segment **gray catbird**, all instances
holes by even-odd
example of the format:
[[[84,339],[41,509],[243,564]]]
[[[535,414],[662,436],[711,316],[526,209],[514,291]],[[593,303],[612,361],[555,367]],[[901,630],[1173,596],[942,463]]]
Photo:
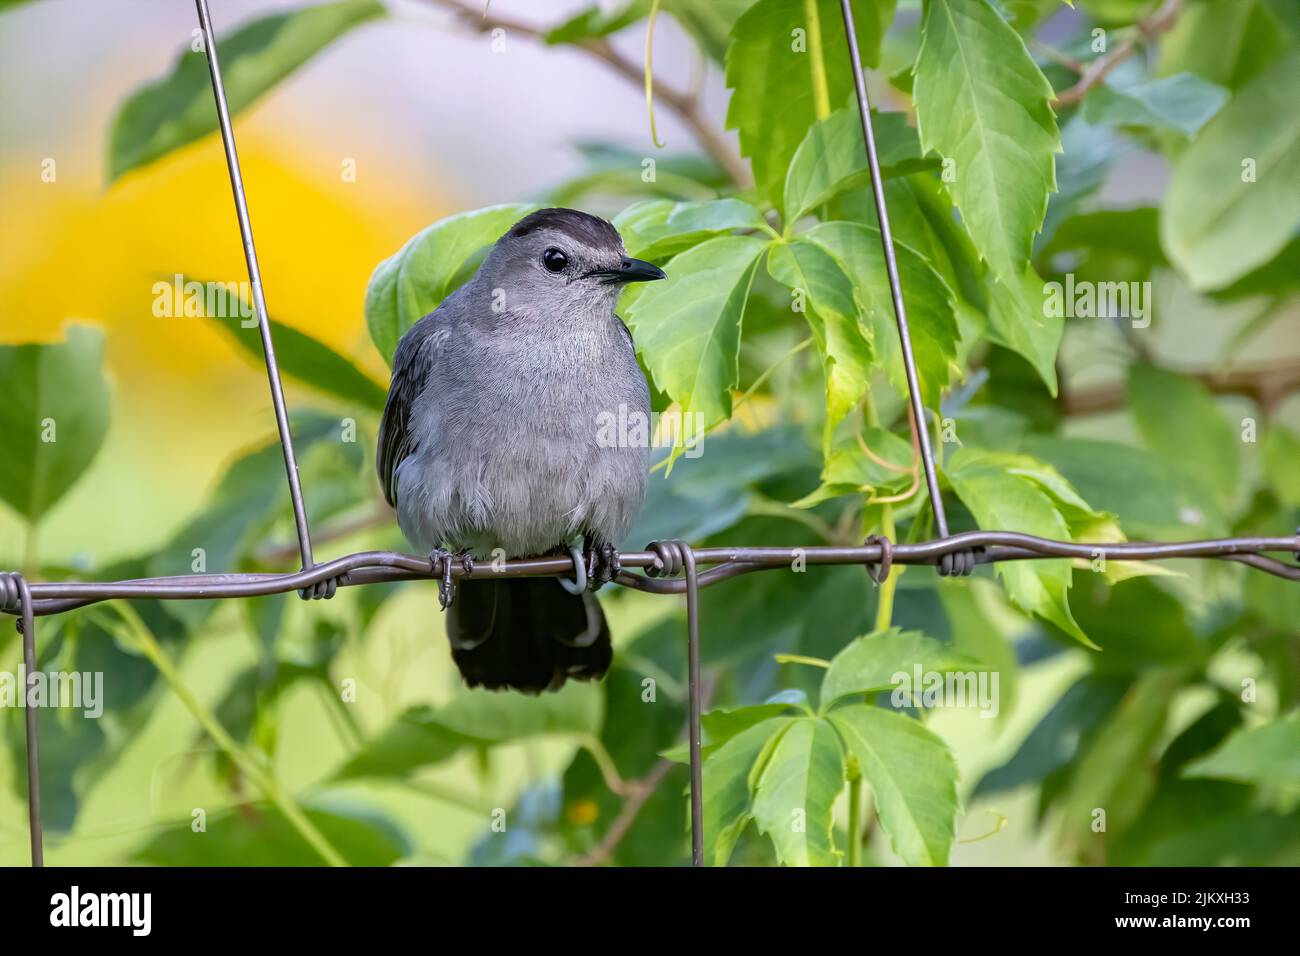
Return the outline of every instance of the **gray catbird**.
[[[610,222],[575,210],[551,208],[525,216],[495,243],[474,277],[405,333],[396,349],[389,393],[379,433],[377,467],[385,495],[410,543],[447,561],[440,591],[453,657],[468,685],[536,692],[560,687],[567,678],[601,678],[613,655],[607,624],[596,598],[549,578],[467,579],[452,589],[452,551],[470,566],[501,548],[510,557],[566,552],[580,536],[596,587],[613,574],[613,549],[629,531],[644,501],[648,452],[645,442],[610,441],[609,422],[649,421],[649,391],[628,330],[614,311],[624,283],[665,278],[659,267],[627,256],[621,238]]]

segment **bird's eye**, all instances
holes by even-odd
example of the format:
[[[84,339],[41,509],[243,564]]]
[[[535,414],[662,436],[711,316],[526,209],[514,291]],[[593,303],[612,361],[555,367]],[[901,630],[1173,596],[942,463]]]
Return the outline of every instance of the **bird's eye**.
[[[542,257],[542,261],[545,268],[552,273],[560,273],[565,269],[568,263],[567,257],[560,249],[552,247],[545,250]]]

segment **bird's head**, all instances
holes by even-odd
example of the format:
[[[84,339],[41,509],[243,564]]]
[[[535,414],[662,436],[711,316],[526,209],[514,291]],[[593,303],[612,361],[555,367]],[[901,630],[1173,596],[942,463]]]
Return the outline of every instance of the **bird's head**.
[[[650,263],[628,257],[619,233],[609,221],[565,207],[541,209],[522,219],[497,241],[479,274],[508,310],[538,311],[561,317],[587,310],[612,309],[625,284],[665,278],[665,272]]]

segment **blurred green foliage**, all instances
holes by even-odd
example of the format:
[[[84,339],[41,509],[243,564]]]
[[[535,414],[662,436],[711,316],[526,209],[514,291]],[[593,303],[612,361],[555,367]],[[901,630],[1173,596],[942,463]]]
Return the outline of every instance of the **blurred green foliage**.
[[[911,63],[889,77],[903,106],[873,117],[916,354],[955,528],[1008,528],[1081,541],[1289,532],[1300,517],[1296,439],[1260,392],[1249,438],[1199,376],[1162,368],[1123,314],[1102,325],[1112,360],[1124,370],[1120,423],[1101,436],[1076,427],[1063,341],[1073,326],[1047,308],[1048,282],[1162,282],[1213,301],[1263,303],[1233,340],[1242,344],[1295,307],[1300,133],[1294,98],[1300,26],[1284,2],[1190,2],[1151,62],[1130,58],[1082,97],[1054,99],[1080,80],[1070,63],[1108,55],[1095,40],[1140,39],[1146,4],[1082,0],[1055,52],[1037,34],[1056,3],[934,0],[856,3],[864,60]],[[1002,564],[970,581],[943,581],[918,568],[872,589],[861,569],[835,567],[749,575],[704,596],[706,858],[711,862],[835,865],[860,862],[949,863],[966,804],[1027,792],[1058,857],[1088,864],[1293,863],[1300,861],[1299,590],[1236,566],[1160,569],[1053,560]],[[301,613],[283,595],[239,604],[136,602],[135,615],[102,605],[41,623],[41,668],[105,672],[104,719],[42,715],[46,827],[56,845],[111,774],[166,694],[176,694],[201,732],[184,759],[222,781],[229,804],[140,836],[130,858],[165,865],[428,862],[375,793],[408,788],[473,815],[480,836],[460,863],[673,865],[686,859],[682,607],[672,600],[603,594],[623,631],[606,681],[536,698],[459,691],[444,703],[416,702],[381,720],[357,717],[355,660],[397,594],[428,590],[409,585],[346,589],[325,613]],[[728,114],[755,181],[732,183],[715,156],[660,157],[650,178],[640,154],[619,145],[584,143],[588,170],[551,190],[550,202],[609,204],[631,254],[663,262],[670,280],[630,291],[622,306],[660,407],[701,414],[711,433],[698,460],[677,445],[656,464],[644,513],[626,546],[677,536],[702,544],[855,543],[868,533],[923,540],[933,526],[912,453],[897,340],[837,2],[664,0],[662,7],[726,73]],[[101,335],[77,326],[60,345],[0,345],[0,499],[34,527],[87,468],[110,425]],[[369,465],[383,385],[309,334],[273,323],[282,371],[314,395],[292,418],[312,520],[344,542],[399,547]],[[293,559],[278,445],[267,439],[230,464],[203,507],[160,549],[108,567],[58,568],[31,556],[33,575],[95,579],[288,568]],[[488,244],[537,203],[518,201],[435,222],[374,271],[364,315],[374,347],[388,361],[401,334],[469,276]],[[244,109],[330,43],[384,10],[378,3],[347,0],[260,18],[235,30],[220,48],[233,112]],[[129,98],[110,131],[111,179],[216,129],[201,52],[184,50],[173,71]],[[1023,725],[1008,759],[964,778],[931,706],[887,693],[916,668],[927,674],[993,673],[1001,678],[1000,721]],[[277,775],[285,700],[312,692],[344,754],[329,774],[290,788]],[[175,666],[218,629],[233,628],[256,649],[211,705],[190,693]],[[1138,148],[1165,156],[1173,175],[1160,202],[1111,209],[1096,198],[1107,173]],[[643,22],[652,4],[635,0],[611,9],[592,7],[543,31],[546,44],[585,46]],[[560,767],[536,769],[508,802],[490,798],[496,754],[539,740],[562,742]],[[1035,720],[1015,714],[1025,670],[1067,659],[1074,670]],[[23,790],[21,720],[4,716],[13,791]],[[261,357],[256,334],[232,316],[212,316],[253,360]],[[455,763],[483,786],[450,792],[433,772]]]

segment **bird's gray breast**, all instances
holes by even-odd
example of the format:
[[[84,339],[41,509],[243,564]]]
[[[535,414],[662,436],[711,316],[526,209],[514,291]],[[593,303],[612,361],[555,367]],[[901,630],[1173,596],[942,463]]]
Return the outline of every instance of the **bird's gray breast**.
[[[448,322],[433,332],[426,347],[434,350],[430,377],[412,409],[411,427],[420,438],[417,450],[398,469],[398,518],[405,535],[423,550],[444,544],[484,555],[499,547],[511,555],[537,554],[566,543],[579,534],[592,534],[602,542],[619,544],[634,523],[644,497],[648,453],[646,428],[637,428],[638,416],[649,419],[649,394],[628,334],[615,316],[582,316],[561,325],[505,315],[485,324]]]

